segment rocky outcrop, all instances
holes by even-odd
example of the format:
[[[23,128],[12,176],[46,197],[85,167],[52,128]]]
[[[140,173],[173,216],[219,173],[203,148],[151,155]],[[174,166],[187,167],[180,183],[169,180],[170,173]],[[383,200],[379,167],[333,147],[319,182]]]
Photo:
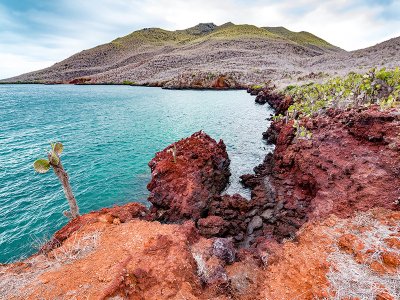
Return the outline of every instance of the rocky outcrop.
[[[70,81],[69,80],[69,84],[81,85],[90,83],[91,79],[89,78],[76,78],[74,79]]]
[[[290,105],[294,102],[291,97],[277,90],[276,86],[269,81],[264,84],[264,85],[248,87],[247,92],[256,97],[255,102],[262,105],[268,103],[275,111],[276,115],[285,114]]]
[[[197,132],[190,137],[173,144],[157,154],[149,163],[151,169],[152,177],[151,181],[148,185],[148,189],[150,193],[148,200],[152,203],[151,211],[155,219],[165,222],[180,222],[184,220],[191,219],[196,221],[207,213],[207,207],[212,198],[220,194],[225,188],[229,180],[230,172],[229,167],[230,161],[227,154],[225,145],[222,140],[218,143],[203,132]]]
[[[251,248],[259,238],[265,236],[266,232],[272,232],[274,227],[271,223],[274,218],[268,213],[276,209],[274,200],[264,195],[249,201],[238,194],[234,195],[221,195],[229,180],[229,159],[223,141],[218,143],[203,132],[198,132],[188,138],[171,145],[157,154],[149,163],[152,173],[152,178],[148,186],[150,193],[148,200],[152,203],[148,220],[154,220],[170,223],[180,223],[186,220],[193,220],[201,235],[208,238],[214,237],[231,238],[235,245],[242,248]]]
[[[400,118],[396,110],[382,112],[376,106],[365,109],[353,109],[345,112],[333,110],[312,119],[302,119],[299,124],[312,133],[312,138],[302,138],[296,135],[296,130],[291,120],[286,125],[285,120],[276,122],[265,136],[271,141],[277,142],[273,155],[267,156],[263,163],[255,169],[255,174],[242,176],[243,183],[252,189],[252,201],[266,202],[275,204],[266,214],[273,225],[268,233],[280,240],[294,236],[295,232],[308,220],[325,218],[332,214],[342,217],[348,217],[359,211],[366,211],[375,207],[383,207],[394,210],[400,209],[399,202],[400,190],[396,187],[400,186],[400,157],[399,150]],[[264,229],[270,225],[264,224]]]
[[[229,160],[225,145],[222,141],[218,143],[203,132],[197,132],[190,137],[173,144],[157,154],[149,163],[152,173],[152,178],[148,186],[150,193],[148,200],[152,203],[148,220],[155,220],[170,223],[180,223],[186,220],[193,220],[201,235],[208,238],[214,237],[229,238],[237,245],[243,243],[248,240],[248,236],[254,236],[254,229],[247,229],[253,227],[251,221],[254,216],[258,206],[239,195],[221,195],[228,183],[230,174],[229,167]],[[247,241],[245,246],[251,246]]]
[[[215,74],[211,72],[196,72],[194,73],[183,73],[171,80],[166,82],[162,82],[156,85],[162,87],[165,89],[191,89],[206,90],[210,89],[215,90],[241,89],[245,89],[246,86],[238,82],[237,74]]]

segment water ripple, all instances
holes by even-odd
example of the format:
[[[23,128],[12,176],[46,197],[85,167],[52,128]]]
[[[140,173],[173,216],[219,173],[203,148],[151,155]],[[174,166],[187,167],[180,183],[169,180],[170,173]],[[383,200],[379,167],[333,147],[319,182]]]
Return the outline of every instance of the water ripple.
[[[240,174],[252,172],[253,167],[260,163],[271,148],[262,143],[261,134],[269,125],[265,118],[270,112],[268,106],[257,106],[244,91],[168,91],[155,88],[137,88],[121,86],[75,86],[65,85],[57,86],[35,85],[0,85],[0,263],[14,260],[32,254],[35,240],[50,236],[68,221],[62,214],[68,207],[59,182],[52,172],[45,174],[35,174],[31,166],[35,159],[46,156],[45,149],[49,148],[48,141],[61,140],[66,147],[62,157],[64,166],[69,173],[72,187],[76,195],[82,213],[108,206],[135,201],[145,202],[147,195],[146,185],[151,177],[147,164],[154,154],[173,142],[200,130],[204,130],[214,138],[225,140],[231,160],[232,181],[227,192],[232,193],[238,192],[248,196],[248,192],[240,186],[239,179]]]

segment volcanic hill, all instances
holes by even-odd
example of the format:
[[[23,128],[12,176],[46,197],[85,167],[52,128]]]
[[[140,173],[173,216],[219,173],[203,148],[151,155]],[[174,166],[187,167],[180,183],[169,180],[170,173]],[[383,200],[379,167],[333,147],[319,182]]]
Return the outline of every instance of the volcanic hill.
[[[231,79],[230,87],[240,87],[253,83],[261,82],[267,78],[280,81],[293,81],[315,77],[314,73],[321,72],[318,76],[324,76],[328,73],[367,68],[377,65],[396,65],[400,59],[400,40],[395,39],[374,47],[353,52],[347,52],[308,32],[294,32],[282,27],[258,27],[251,25],[236,25],[230,22],[219,26],[212,23],[202,23],[184,30],[169,31],[158,28],[145,28],[91,49],[82,51],[48,68],[3,80],[2,82],[23,83],[113,83],[118,84],[122,83],[171,87],[211,87],[220,75]]]

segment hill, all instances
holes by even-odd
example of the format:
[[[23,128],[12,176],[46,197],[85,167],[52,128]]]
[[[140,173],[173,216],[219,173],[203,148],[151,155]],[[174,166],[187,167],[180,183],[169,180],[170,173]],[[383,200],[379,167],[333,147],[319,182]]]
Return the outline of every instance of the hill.
[[[361,67],[382,66],[400,63],[399,41],[397,40],[354,52],[347,52],[308,32],[294,32],[282,27],[258,27],[251,25],[236,25],[230,22],[219,26],[212,23],[202,23],[188,29],[172,31],[155,28],[146,28],[116,39],[108,43],[78,53],[48,68],[4,80],[2,82],[74,83],[89,83],[93,84],[108,83],[131,83],[170,87],[213,87],[227,84],[227,77],[231,80],[228,87],[242,87],[252,83],[263,82],[268,79],[283,82],[303,81],[312,78],[329,76],[338,72],[347,72]],[[379,54],[382,47],[386,49],[383,53]]]

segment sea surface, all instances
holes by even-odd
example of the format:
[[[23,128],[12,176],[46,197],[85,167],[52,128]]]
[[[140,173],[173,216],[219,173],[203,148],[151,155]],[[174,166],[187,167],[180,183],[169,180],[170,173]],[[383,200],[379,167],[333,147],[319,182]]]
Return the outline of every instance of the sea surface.
[[[0,263],[10,262],[30,255],[56,231],[66,224],[67,220],[61,213],[69,208],[59,181],[51,170],[45,174],[36,174],[31,165],[38,158],[45,157],[51,141],[61,141],[64,145],[64,152],[61,157],[64,166],[69,174],[72,187],[82,213],[114,205],[135,201],[147,203],[147,184],[150,178],[150,171],[147,165],[156,152],[160,151],[170,144],[199,130],[203,130],[216,140],[224,139],[231,161],[231,182],[226,193],[240,193],[249,198],[249,191],[242,188],[239,182],[239,175],[252,172],[253,167],[261,163],[264,157],[272,148],[262,141],[262,133],[269,125],[268,117],[272,112],[269,107],[256,105],[253,98],[244,91],[173,91],[156,88],[121,86],[28,85],[0,85]]]

